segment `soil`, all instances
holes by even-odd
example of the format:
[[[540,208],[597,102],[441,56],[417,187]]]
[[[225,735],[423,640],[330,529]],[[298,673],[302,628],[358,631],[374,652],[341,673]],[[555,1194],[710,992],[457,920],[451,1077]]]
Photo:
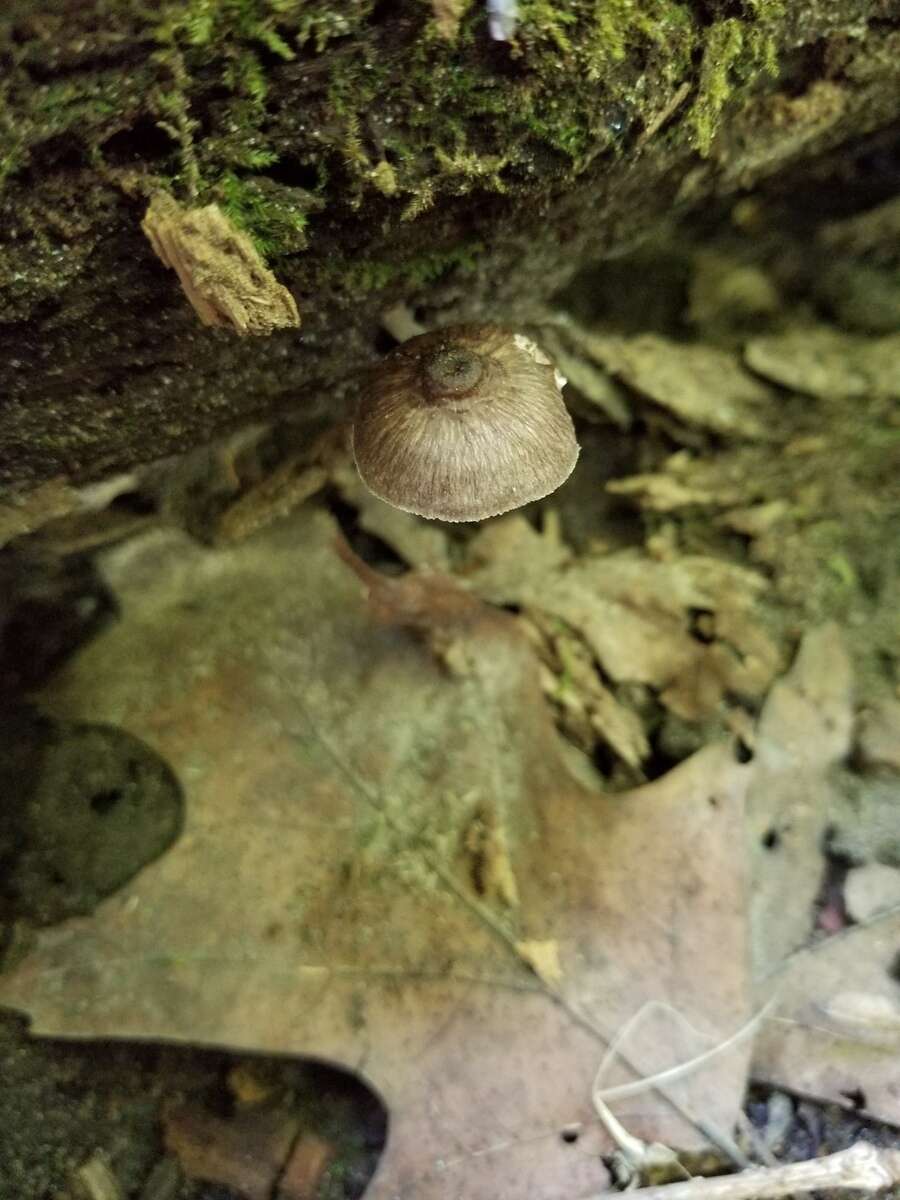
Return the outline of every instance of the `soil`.
[[[268,1113],[301,1116],[304,1132],[313,1132],[334,1147],[334,1156],[321,1181],[319,1195],[330,1200],[349,1200],[360,1195],[373,1171],[385,1136],[385,1113],[377,1099],[352,1077],[324,1066],[286,1061],[250,1059],[214,1050],[108,1042],[84,1044],[29,1038],[25,1022],[10,1013],[0,1013],[0,1130],[0,1177],[4,1195],[21,1200],[83,1200],[73,1181],[78,1168],[98,1156],[112,1169],[122,1196],[153,1200],[241,1200],[240,1194],[227,1186],[186,1179],[164,1147],[162,1113],[188,1103],[218,1119],[239,1122],[240,1089],[234,1082],[237,1072],[254,1073],[266,1082]]]

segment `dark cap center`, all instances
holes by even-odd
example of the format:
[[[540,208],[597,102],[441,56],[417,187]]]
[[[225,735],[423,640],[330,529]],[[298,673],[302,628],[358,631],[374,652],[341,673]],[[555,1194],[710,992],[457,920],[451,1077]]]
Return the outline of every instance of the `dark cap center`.
[[[459,397],[472,391],[479,383],[484,373],[484,363],[480,356],[461,347],[444,347],[426,360],[423,368],[425,389],[430,397]]]

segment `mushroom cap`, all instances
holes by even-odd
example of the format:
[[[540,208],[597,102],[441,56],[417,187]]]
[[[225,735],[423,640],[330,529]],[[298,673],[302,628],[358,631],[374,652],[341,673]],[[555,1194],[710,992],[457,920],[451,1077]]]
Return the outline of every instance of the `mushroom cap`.
[[[374,494],[397,508],[426,517],[448,521],[472,521],[494,516],[549,494],[568,478],[580,453],[572,421],[564,404],[553,365],[528,338],[494,325],[460,325],[417,336],[399,346],[373,369],[360,399],[353,429],[353,448],[359,474]]]

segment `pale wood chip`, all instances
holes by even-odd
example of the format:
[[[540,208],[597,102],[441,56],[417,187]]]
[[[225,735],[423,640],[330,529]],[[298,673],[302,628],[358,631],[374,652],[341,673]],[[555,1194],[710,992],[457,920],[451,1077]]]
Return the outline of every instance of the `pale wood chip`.
[[[182,208],[170,195],[159,193],[152,199],[141,226],[160,260],[176,272],[186,296],[203,324],[230,328],[240,335],[266,335],[279,328],[300,326],[300,317],[292,295],[267,267],[248,236],[215,204],[193,209]]]

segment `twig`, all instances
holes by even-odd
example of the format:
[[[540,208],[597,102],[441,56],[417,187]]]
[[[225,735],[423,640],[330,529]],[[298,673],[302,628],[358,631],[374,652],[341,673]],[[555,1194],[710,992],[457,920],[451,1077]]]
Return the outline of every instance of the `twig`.
[[[676,1174],[684,1178],[690,1178],[689,1174],[681,1163],[673,1149],[661,1143],[647,1143],[629,1132],[602,1101],[594,1096],[594,1104],[598,1117],[618,1148],[609,1164],[614,1180],[619,1186],[628,1190],[639,1188],[641,1179],[648,1176],[650,1172],[663,1170],[670,1177]],[[657,1174],[657,1178],[665,1177]]]
[[[847,1149],[821,1158],[770,1168],[749,1169],[735,1175],[710,1178],[696,1178],[689,1181],[639,1189],[633,1193],[637,1200],[769,1200],[798,1192],[809,1192],[822,1189],[848,1189],[877,1192],[900,1183],[900,1151],[883,1149],[865,1142],[859,1142]],[[591,1196],[584,1200],[608,1200],[609,1192],[602,1196]]]
[[[601,1087],[600,1080],[615,1055],[619,1054],[617,1043],[624,1039],[648,1009],[659,1008],[670,1011],[679,1018],[687,1029],[696,1032],[685,1018],[668,1004],[649,1002],[631,1018],[603,1058],[596,1074],[593,1092],[595,1100],[608,1101],[619,1100],[637,1095],[659,1084],[674,1082],[693,1072],[715,1057],[741,1043],[754,1034],[761,1023],[777,1002],[778,993],[774,991],[769,1000],[732,1035],[703,1052],[686,1061],[648,1076],[624,1084]]]
[[[749,1146],[753,1156],[758,1163],[770,1167],[778,1166],[778,1160],[770,1148],[768,1141],[754,1125],[742,1108],[738,1113],[736,1129],[745,1144]]]
[[[651,118],[637,140],[637,148],[641,147],[654,136],[660,129],[674,114],[690,93],[692,84],[684,82],[656,115]]]

